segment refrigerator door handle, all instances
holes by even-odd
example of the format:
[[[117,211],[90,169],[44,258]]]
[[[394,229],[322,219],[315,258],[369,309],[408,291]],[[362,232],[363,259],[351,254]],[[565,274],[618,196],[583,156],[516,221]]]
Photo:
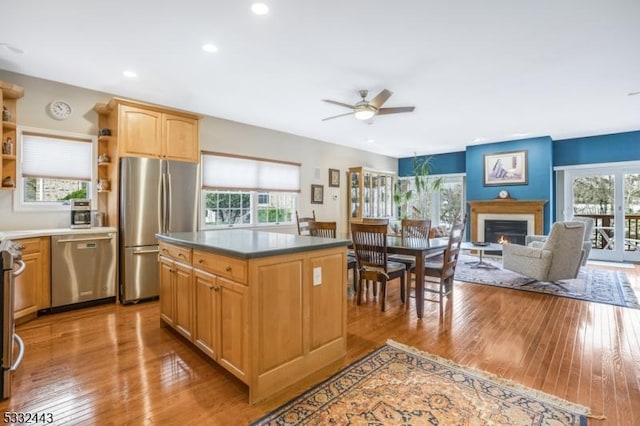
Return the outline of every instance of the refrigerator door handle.
[[[167,169],[167,194],[166,192],[167,200],[167,204],[166,202],[167,207],[165,215],[166,217],[166,232],[171,232],[172,198],[172,192],[171,175]]]
[[[25,350],[25,346],[23,340],[16,334],[14,334],[13,337],[14,342],[18,345],[19,351],[17,356],[10,368],[9,371],[16,371],[22,362],[24,356]]]
[[[160,203],[160,207],[158,210],[158,217],[161,230],[162,234],[166,232],[166,217],[165,219],[166,213],[166,178],[164,173],[161,174],[159,193],[160,191],[160,198],[159,196]]]

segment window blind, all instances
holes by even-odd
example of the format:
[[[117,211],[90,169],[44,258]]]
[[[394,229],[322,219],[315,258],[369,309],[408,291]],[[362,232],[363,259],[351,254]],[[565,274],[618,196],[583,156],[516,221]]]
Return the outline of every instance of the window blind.
[[[202,185],[204,189],[215,189],[275,192],[300,192],[300,166],[296,164],[264,160],[208,154],[202,154]]]
[[[54,178],[61,179],[91,180],[92,172],[92,144],[89,140],[85,141],[27,134],[23,134],[22,141],[22,175],[26,177]]]

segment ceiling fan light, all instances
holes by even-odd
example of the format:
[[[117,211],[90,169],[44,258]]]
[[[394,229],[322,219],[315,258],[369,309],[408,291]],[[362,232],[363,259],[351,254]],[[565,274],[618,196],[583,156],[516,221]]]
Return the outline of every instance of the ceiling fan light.
[[[376,112],[370,109],[360,109],[355,111],[354,115],[356,119],[361,120],[367,120],[374,116],[375,113]]]

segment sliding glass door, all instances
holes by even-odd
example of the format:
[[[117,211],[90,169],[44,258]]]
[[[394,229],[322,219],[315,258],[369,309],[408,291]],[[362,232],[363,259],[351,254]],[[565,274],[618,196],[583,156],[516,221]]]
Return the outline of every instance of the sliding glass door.
[[[592,248],[590,259],[618,261],[640,261],[640,166],[610,166],[594,168],[579,168],[566,170],[564,195],[565,201],[564,216],[566,220],[576,216],[592,217],[595,221],[595,227],[591,236]]]

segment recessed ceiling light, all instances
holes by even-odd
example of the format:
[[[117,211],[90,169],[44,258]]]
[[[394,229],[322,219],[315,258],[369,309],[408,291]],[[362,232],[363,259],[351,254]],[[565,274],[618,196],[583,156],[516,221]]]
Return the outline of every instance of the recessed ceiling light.
[[[24,54],[24,51],[16,46],[9,43],[0,43],[0,46],[4,47],[4,49],[16,54]]]
[[[522,137],[530,135],[530,132],[525,132],[527,133],[514,133],[513,136],[516,137]]]
[[[264,15],[268,14],[269,10],[268,6],[266,4],[262,3],[253,3],[251,7],[251,9],[255,14],[260,15]]]
[[[211,53],[217,52],[218,48],[215,45],[208,43],[202,45],[202,50],[206,52]]]
[[[367,143],[371,144],[375,142],[375,140],[373,139],[369,139],[368,138]]]
[[[128,78],[136,78],[137,76],[137,74],[133,71],[129,70],[125,70],[124,72],[123,70],[123,75]]]
[[[487,138],[483,137],[479,137],[472,140],[474,141],[471,142],[475,143],[487,141]]]

